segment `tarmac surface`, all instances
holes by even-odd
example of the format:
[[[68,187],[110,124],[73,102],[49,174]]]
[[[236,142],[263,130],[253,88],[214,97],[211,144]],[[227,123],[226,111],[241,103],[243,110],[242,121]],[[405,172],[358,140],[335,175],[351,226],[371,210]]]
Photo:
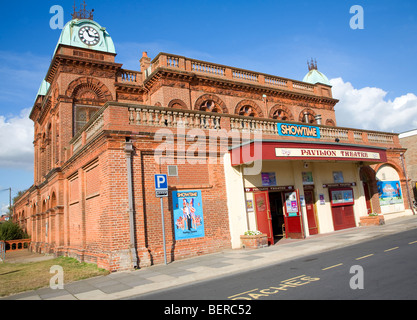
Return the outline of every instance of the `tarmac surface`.
[[[417,228],[417,216],[405,216],[398,218],[386,220],[386,224],[381,226],[360,227],[324,234],[315,235],[302,240],[283,239],[274,245],[266,248],[256,249],[245,249],[225,250],[221,252],[173,262],[166,265],[158,265],[138,270],[118,272],[107,275],[65,284],[63,289],[44,288],[7,297],[0,300],[117,300],[161,290],[238,273],[318,253],[341,248],[367,241]],[[51,259],[51,256],[34,255],[24,258],[34,262],[38,259]]]

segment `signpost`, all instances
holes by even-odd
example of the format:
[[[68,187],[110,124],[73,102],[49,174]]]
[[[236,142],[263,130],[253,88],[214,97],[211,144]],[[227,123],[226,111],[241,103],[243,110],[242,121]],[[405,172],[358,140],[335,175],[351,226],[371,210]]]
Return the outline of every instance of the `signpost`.
[[[163,199],[164,197],[168,197],[168,188],[167,175],[161,174],[156,174],[155,177],[155,188],[156,198],[160,198],[161,208],[162,223],[163,237],[164,257],[164,261],[166,265],[167,263],[166,245],[165,230],[164,216]]]

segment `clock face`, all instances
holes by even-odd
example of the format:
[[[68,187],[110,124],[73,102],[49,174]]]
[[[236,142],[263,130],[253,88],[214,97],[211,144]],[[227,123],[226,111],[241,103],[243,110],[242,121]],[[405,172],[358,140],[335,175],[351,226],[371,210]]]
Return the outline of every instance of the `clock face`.
[[[97,30],[92,27],[88,26],[83,26],[79,31],[79,36],[81,40],[81,41],[90,46],[93,46],[98,44],[100,39],[100,36]]]

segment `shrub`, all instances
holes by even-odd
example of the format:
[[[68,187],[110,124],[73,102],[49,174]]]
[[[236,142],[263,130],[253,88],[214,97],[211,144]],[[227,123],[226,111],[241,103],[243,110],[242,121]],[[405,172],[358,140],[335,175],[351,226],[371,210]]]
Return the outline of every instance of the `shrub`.
[[[6,241],[11,240],[28,239],[29,235],[18,225],[10,221],[7,221],[7,222],[0,224],[0,240]]]

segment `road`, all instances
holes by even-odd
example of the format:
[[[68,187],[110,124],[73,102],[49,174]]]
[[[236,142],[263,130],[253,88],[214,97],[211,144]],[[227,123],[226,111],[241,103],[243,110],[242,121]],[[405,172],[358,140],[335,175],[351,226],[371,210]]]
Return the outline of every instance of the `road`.
[[[258,301],[269,300],[369,300],[417,299],[417,229],[416,229],[348,247],[315,255],[309,256],[283,263],[234,275],[154,293],[130,298],[136,300],[179,300],[183,301],[198,300],[254,300]]]

